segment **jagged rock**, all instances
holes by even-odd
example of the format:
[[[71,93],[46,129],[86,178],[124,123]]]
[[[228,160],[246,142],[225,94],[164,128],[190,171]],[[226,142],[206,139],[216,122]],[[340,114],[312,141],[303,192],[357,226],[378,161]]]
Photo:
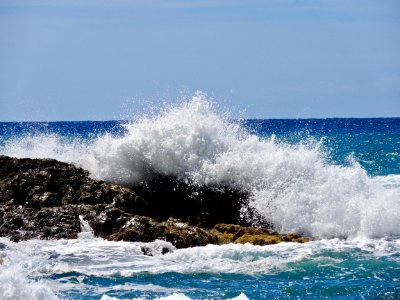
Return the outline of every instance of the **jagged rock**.
[[[69,164],[50,159],[18,159],[0,155],[0,236],[6,236],[15,241],[35,238],[46,239],[76,238],[80,230],[80,214],[85,218],[93,229],[95,235],[110,240],[116,240],[148,242],[160,239],[170,242],[178,248],[197,246],[202,246],[207,244],[244,243],[248,242],[261,245],[287,241],[307,242],[307,239],[294,235],[279,235],[266,229],[248,227],[249,223],[240,216],[248,201],[248,196],[246,192],[222,186],[198,186],[169,177],[161,176],[138,187],[125,187],[90,178],[87,171]],[[267,228],[268,222],[249,209],[246,213],[259,220],[259,224]],[[220,224],[222,223],[235,223],[240,225]]]
[[[1,205],[0,212],[0,236],[5,236],[10,237],[10,240],[17,241],[35,238],[44,239],[59,239],[63,238],[67,239],[76,238],[77,234],[80,230],[80,223],[75,211],[75,207],[70,205],[50,208],[48,207],[44,207],[39,210],[34,208],[21,206],[7,207]]]
[[[99,213],[105,208],[100,205],[111,205],[123,198],[134,203],[137,196],[133,191],[120,186],[89,178],[87,171],[69,164],[50,159],[18,159],[0,155],[0,236],[7,236],[16,241],[23,239],[38,238],[45,239],[76,238],[80,228],[79,214],[87,215],[94,211]]]
[[[135,199],[136,194],[132,191],[119,186],[92,179],[88,177],[88,172],[82,169],[69,164],[50,159],[18,159],[5,156],[0,156],[0,203],[5,203],[11,201],[10,204],[19,205],[39,209],[43,207],[54,207],[69,204],[110,204],[123,194],[125,198]]]
[[[142,210],[135,207],[136,213],[150,216],[158,221],[166,220],[171,217],[179,219],[192,225],[211,228],[218,223],[235,223],[243,225],[249,225],[252,223],[243,217],[243,208],[247,208],[246,215],[253,215],[252,220],[258,220],[259,225],[266,225],[269,223],[247,206],[248,202],[248,193],[228,186],[216,185],[198,186],[198,185],[178,180],[175,178],[161,175],[141,185],[132,187],[145,200],[146,205],[142,206]],[[129,211],[129,208],[123,207],[124,210]]]

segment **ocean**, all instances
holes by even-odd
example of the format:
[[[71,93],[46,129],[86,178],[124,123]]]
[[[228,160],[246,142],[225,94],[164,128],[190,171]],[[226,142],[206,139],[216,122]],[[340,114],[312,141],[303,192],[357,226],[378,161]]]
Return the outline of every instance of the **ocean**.
[[[319,299],[400,299],[400,118],[344,119],[234,120],[214,103],[199,93],[190,100],[129,121],[37,122],[0,122],[0,154],[18,157],[51,158],[73,163],[88,170],[92,177],[122,184],[140,183],[158,174],[173,176],[197,185],[224,184],[250,192],[250,206],[269,219],[278,232],[295,232],[315,237],[314,241],[302,244],[290,243],[262,246],[232,244],[178,249],[161,239],[147,244],[152,256],[145,256],[140,249],[144,243],[112,242],[94,237],[88,224],[82,221],[82,232],[77,240],[32,240],[15,243],[6,238],[0,238],[0,299],[7,299]],[[164,255],[160,252],[165,246],[171,251]]]

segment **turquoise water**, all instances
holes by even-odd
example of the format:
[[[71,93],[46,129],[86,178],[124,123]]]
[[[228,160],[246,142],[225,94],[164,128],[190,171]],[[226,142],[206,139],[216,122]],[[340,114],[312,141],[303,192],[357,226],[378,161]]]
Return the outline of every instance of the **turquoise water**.
[[[154,249],[154,257],[147,257],[139,253],[141,247],[136,243],[110,242],[94,239],[84,239],[68,243],[36,241],[24,242],[17,245],[3,240],[8,246],[7,252],[11,260],[15,259],[31,261],[32,265],[19,266],[13,270],[3,266],[3,272],[0,278],[3,285],[11,282],[18,289],[24,289],[18,293],[13,292],[14,299],[30,298],[39,290],[45,299],[54,294],[63,299],[233,299],[298,299],[398,299],[400,295],[400,241],[372,240],[345,241],[336,239],[318,241],[305,244],[290,244],[259,247],[247,245],[208,246],[196,249],[173,250],[173,254],[159,255],[154,244],[146,244]],[[29,274],[25,281],[14,279],[27,271]],[[33,248],[41,251],[40,257],[31,258]],[[6,290],[3,286],[2,292],[3,298]]]
[[[216,183],[230,184],[250,191],[253,195],[251,205],[267,216],[280,231],[305,233],[317,237],[316,241],[303,244],[288,243],[268,246],[237,245],[209,246],[178,250],[162,240],[146,244],[153,256],[144,256],[141,250],[143,243],[109,242],[92,236],[86,224],[81,224],[86,231],[77,240],[61,241],[30,241],[14,243],[5,238],[0,238],[0,299],[240,299],[400,299],[400,118],[378,119],[248,120],[231,122],[220,115],[206,102],[196,99],[157,116],[132,122],[78,122],[0,123],[0,153],[20,157],[50,157],[74,163],[88,169],[93,177],[116,182],[140,181],[152,171],[176,176],[199,184]],[[161,255],[162,247],[169,247],[170,253]],[[132,168],[140,171],[130,174]]]

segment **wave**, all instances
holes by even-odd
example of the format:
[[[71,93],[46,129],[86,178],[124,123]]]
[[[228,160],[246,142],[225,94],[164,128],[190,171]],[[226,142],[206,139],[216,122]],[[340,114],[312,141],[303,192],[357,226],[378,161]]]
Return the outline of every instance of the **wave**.
[[[379,237],[400,235],[400,191],[399,178],[393,176],[384,179],[370,176],[355,160],[349,167],[329,163],[328,155],[318,142],[309,140],[295,145],[279,142],[273,138],[262,138],[250,133],[238,122],[231,122],[226,114],[218,112],[218,107],[207,99],[206,95],[198,92],[189,101],[165,109],[157,115],[143,117],[135,121],[125,124],[126,133],[119,137],[108,134],[89,140],[67,140],[57,135],[34,135],[16,138],[8,142],[0,149],[1,153],[16,157],[51,158],[74,163],[90,171],[93,177],[117,183],[132,185],[143,183],[159,175],[171,176],[195,185],[220,184],[242,189],[250,193],[250,205],[273,224],[279,232],[297,232],[323,237]]]

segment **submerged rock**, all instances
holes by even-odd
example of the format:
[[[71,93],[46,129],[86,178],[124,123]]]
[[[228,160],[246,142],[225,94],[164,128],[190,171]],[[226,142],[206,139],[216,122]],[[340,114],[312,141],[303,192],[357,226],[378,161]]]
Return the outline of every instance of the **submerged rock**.
[[[267,229],[249,227],[247,221],[241,218],[241,210],[246,207],[248,196],[245,192],[221,186],[211,186],[201,187],[182,182],[165,176],[157,178],[143,185],[129,188],[90,178],[87,171],[69,164],[50,159],[18,159],[0,155],[0,236],[6,236],[15,241],[37,238],[42,239],[63,239],[77,238],[80,229],[80,215],[91,225],[95,235],[110,240],[116,240],[150,242],[159,239],[170,242],[178,248],[228,243],[250,243],[262,245],[286,241],[295,241],[302,242],[308,240],[294,235],[279,235],[271,232]],[[264,227],[268,223],[259,216],[258,217]],[[225,223],[234,223],[240,225],[229,225]],[[249,215],[256,213],[248,210]]]

